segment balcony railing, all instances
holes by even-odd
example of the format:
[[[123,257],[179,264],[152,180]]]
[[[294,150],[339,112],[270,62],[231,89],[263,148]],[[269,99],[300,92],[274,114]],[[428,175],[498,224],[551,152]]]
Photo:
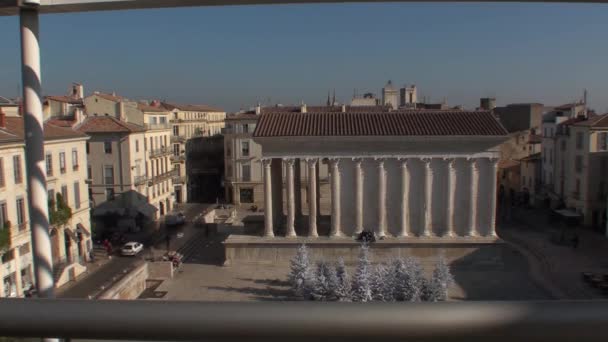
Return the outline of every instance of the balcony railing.
[[[185,184],[186,180],[186,176],[173,176],[172,179],[173,184]]]
[[[190,341],[194,340],[235,341],[249,340],[270,342],[327,340],[334,341],[510,341],[544,341],[551,342],[580,341],[608,341],[608,301],[503,302],[417,303],[328,303],[302,302],[266,303],[210,303],[191,301],[125,301],[121,300],[101,301],[67,299],[0,299],[0,331],[6,337],[50,337],[80,339]]]
[[[155,176],[150,179],[148,183],[149,185],[150,186],[157,183],[164,181],[176,175],[176,170],[172,170]]]
[[[185,161],[185,155],[181,155],[177,156],[173,155],[171,157],[171,161],[174,162],[178,162]]]
[[[172,151],[169,147],[165,146],[157,149],[151,150],[150,149],[149,154],[150,158],[160,157],[168,155],[172,153]]]
[[[144,175],[134,176],[134,184],[136,185],[140,185],[145,184],[146,180],[147,182],[147,177]]]
[[[172,126],[168,123],[161,123],[151,124],[147,123],[143,125],[145,126],[144,127],[149,130],[170,129],[171,127]]]
[[[177,135],[178,136],[175,135],[171,136],[171,142],[174,143],[178,143],[185,142],[186,140],[185,136]]]

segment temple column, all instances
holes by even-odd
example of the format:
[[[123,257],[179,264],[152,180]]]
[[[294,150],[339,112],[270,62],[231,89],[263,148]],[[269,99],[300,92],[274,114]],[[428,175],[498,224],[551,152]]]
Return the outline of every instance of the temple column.
[[[318,237],[317,226],[317,184],[316,169],[317,159],[307,159],[308,167],[308,193],[309,221],[309,237]]]
[[[264,172],[264,207],[265,224],[264,237],[274,237],[273,226],[272,198],[272,173],[271,171],[272,159],[262,159],[262,161]]]
[[[411,187],[411,176],[408,167],[408,160],[404,158],[401,162],[401,176],[402,180],[401,185],[401,224],[400,231],[397,237],[406,237],[410,234],[408,233],[409,227],[409,190]]]
[[[430,237],[433,235],[432,226],[433,228],[432,215],[432,200],[433,176],[432,164],[431,166],[432,159],[428,158],[423,159],[425,167],[425,221],[424,228],[422,234],[423,237]]]
[[[331,175],[331,200],[332,204],[331,217],[331,228],[330,237],[337,237],[342,236],[340,216],[341,214],[340,199],[341,201],[340,188],[339,159],[330,159]]]
[[[497,236],[495,227],[496,223],[496,213],[497,191],[497,166],[498,158],[489,158],[488,160],[489,164],[488,170],[489,169],[490,190],[491,197],[490,202],[490,230],[489,235],[493,237]]]
[[[354,159],[355,165],[355,190],[356,194],[355,199],[355,206],[356,224],[354,234],[356,236],[360,234],[363,230],[363,180],[362,159]]]
[[[378,162],[378,225],[378,237],[383,239],[386,235],[386,223],[387,219],[386,214],[386,171],[384,165],[384,160],[380,159]]]
[[[478,236],[477,226],[478,224],[477,212],[479,191],[479,163],[477,159],[471,159],[469,163],[470,173],[471,177],[470,196],[469,221],[469,230],[467,236],[472,237]]]
[[[455,215],[456,189],[456,180],[457,176],[456,163],[456,159],[452,158],[447,159],[448,173],[448,202],[446,208],[447,230],[445,236],[447,237],[451,237],[455,236]]]
[[[294,159],[286,159],[285,162],[286,169],[287,187],[287,214],[286,233],[286,237],[296,237],[295,226],[295,201],[294,168]]]

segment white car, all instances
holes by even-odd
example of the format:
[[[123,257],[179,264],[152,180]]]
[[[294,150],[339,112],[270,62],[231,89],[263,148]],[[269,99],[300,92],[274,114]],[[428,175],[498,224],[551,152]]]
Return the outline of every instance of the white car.
[[[134,256],[141,252],[143,249],[143,244],[142,244],[138,242],[127,242],[121,249],[121,254],[124,256]]]

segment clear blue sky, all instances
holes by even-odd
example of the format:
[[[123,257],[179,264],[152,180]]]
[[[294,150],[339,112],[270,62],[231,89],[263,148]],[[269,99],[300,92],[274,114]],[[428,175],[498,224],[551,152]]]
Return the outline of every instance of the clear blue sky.
[[[496,96],[499,104],[536,101],[551,105],[565,103],[581,96],[584,87],[588,88],[590,105],[601,112],[608,109],[608,6],[571,4],[394,4],[334,4],[170,9],[47,15],[41,19],[43,89],[46,94],[64,94],[72,81],[83,82],[87,93],[94,90],[113,91],[131,98],[163,98],[174,101],[211,104],[233,111],[270,98],[272,102],[317,104],[323,102],[329,89],[336,89],[338,101],[350,101],[354,88],[377,93],[389,78],[398,84],[416,83],[419,93],[439,102],[445,96],[449,103],[475,107],[482,96]],[[16,17],[0,17],[0,95],[15,97],[20,79],[18,21]]]

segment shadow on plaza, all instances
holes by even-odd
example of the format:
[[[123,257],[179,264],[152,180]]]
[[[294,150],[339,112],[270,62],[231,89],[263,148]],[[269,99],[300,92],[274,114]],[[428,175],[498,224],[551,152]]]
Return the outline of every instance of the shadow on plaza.
[[[260,301],[277,301],[296,300],[287,282],[279,279],[261,279],[239,278],[239,280],[249,281],[255,284],[263,284],[267,286],[263,288],[248,286],[241,287],[225,286],[210,286],[206,289],[217,291],[243,293],[251,296],[252,299]]]

